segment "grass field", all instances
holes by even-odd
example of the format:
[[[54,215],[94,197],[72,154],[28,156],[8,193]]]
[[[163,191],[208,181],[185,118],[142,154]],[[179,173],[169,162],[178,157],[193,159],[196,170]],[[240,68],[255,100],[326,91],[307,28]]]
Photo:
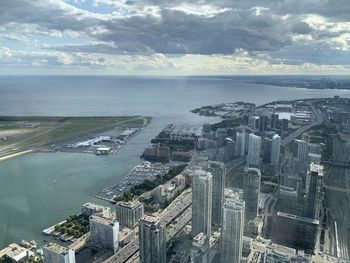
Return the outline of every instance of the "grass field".
[[[2,157],[23,151],[29,150],[44,149],[54,144],[61,144],[92,137],[111,130],[124,130],[128,128],[140,128],[146,126],[150,121],[151,117],[131,116],[121,116],[119,117],[0,117],[0,157]]]

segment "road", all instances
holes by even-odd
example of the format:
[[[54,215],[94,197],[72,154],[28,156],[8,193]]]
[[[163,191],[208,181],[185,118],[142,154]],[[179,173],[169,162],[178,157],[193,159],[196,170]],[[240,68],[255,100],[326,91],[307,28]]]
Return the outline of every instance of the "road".
[[[330,251],[333,255],[347,259],[350,259],[349,249],[350,251],[350,239],[349,220],[350,216],[349,182],[350,171],[348,168],[336,166],[330,166],[329,170],[324,177],[326,203],[329,210],[329,215],[328,226],[330,227],[331,243]],[[333,136],[333,152],[332,161],[341,162],[348,162],[350,158],[350,150],[337,136]],[[343,189],[343,191],[337,191],[334,189]],[[336,240],[336,236],[338,236],[338,240]]]
[[[316,109],[313,105],[309,105],[312,110],[315,117],[315,120],[311,123],[307,125],[301,127],[281,140],[281,146],[285,146],[295,139],[297,138],[311,128],[318,125],[322,124],[324,120],[323,116],[319,110],[320,109]]]
[[[182,229],[191,219],[192,191],[188,190],[183,193],[168,206],[159,216],[161,221],[165,223],[167,226],[166,236],[168,241],[170,239]],[[132,262],[137,262],[137,255],[139,248],[139,240],[137,235],[133,240],[122,248],[114,255],[105,261],[105,263],[123,263],[132,257]]]

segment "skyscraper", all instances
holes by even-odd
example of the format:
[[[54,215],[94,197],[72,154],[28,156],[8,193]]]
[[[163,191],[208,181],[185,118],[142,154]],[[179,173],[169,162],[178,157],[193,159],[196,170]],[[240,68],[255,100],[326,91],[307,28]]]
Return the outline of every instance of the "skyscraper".
[[[271,159],[270,160],[272,165],[278,165],[280,156],[280,151],[281,137],[277,134],[275,134],[272,139],[271,155]]]
[[[209,237],[211,234],[211,230],[212,198],[212,173],[201,170],[197,170],[193,172],[192,193],[192,234],[193,238],[202,232]]]
[[[272,129],[277,129],[278,127],[278,125],[279,115],[275,113],[271,115],[271,125],[270,125]]]
[[[208,263],[210,262],[209,257],[209,237],[202,233],[197,234],[193,239],[191,251],[191,263]]]
[[[238,199],[228,198],[225,202],[223,209],[223,224],[221,234],[221,250],[220,248],[221,261],[220,262],[224,263],[239,262],[241,261],[243,242],[244,216],[245,205],[244,201]]]
[[[260,163],[261,147],[261,137],[253,134],[250,134],[249,137],[248,156],[247,160],[248,166],[249,167],[259,167]]]
[[[153,262],[162,263],[166,263],[166,232],[165,225],[162,224],[157,217],[148,216],[144,216],[140,221],[139,226],[139,251],[140,263],[155,263]]]
[[[246,133],[245,129],[238,129],[236,133],[236,155],[240,156],[244,156],[245,154],[246,137]]]
[[[261,174],[259,169],[252,168],[248,168],[245,173],[244,176],[244,186],[243,199],[245,202],[245,219],[246,225],[250,220],[254,220],[257,217],[258,213],[259,194],[260,192],[260,184]]]
[[[293,156],[298,158],[301,162],[302,169],[305,171],[307,170],[308,162],[308,151],[309,153],[308,147],[308,143],[304,140],[295,139],[293,145]]]
[[[226,171],[224,163],[219,162],[209,161],[208,166],[208,170],[212,175],[212,210],[212,226],[218,227],[221,225],[222,215],[222,211],[224,200],[224,194],[226,178]]]
[[[306,207],[305,216],[311,218],[315,219],[317,214],[318,214],[319,204],[318,206],[319,200],[319,189],[320,185],[319,182],[323,176],[323,166],[318,164],[311,163],[309,167],[309,170],[306,176],[305,191],[305,203]]]

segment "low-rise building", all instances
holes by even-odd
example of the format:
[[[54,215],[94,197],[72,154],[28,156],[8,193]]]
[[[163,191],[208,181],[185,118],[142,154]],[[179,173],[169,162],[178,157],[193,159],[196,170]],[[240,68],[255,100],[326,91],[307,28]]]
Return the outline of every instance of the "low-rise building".
[[[22,262],[28,258],[29,256],[34,254],[34,253],[27,249],[17,244],[13,243],[8,246],[0,251],[0,259],[4,256],[6,255],[8,257],[13,261],[11,262]]]

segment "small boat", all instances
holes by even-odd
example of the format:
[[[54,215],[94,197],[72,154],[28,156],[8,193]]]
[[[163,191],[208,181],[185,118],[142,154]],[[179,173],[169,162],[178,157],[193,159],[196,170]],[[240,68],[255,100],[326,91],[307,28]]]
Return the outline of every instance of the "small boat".
[[[52,180],[52,183],[57,183],[57,181],[56,180]]]

